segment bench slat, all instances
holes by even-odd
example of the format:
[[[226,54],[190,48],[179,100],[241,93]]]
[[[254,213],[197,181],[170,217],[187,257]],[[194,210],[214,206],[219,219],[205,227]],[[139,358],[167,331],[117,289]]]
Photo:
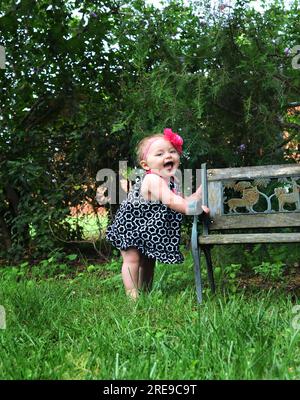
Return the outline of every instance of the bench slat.
[[[211,235],[199,236],[199,244],[223,244],[246,243],[279,243],[300,242],[300,233],[260,233],[256,234],[215,234]]]
[[[216,230],[241,229],[242,228],[255,228],[262,227],[260,228],[293,227],[300,227],[300,212],[276,212],[278,213],[270,214],[259,213],[257,214],[236,214],[216,215],[212,218],[213,222],[210,224],[209,228],[211,231]]]
[[[284,164],[282,165],[270,165],[260,166],[246,167],[234,168],[212,169],[207,169],[208,181],[216,181],[230,179],[230,180],[247,179],[254,179],[259,177],[264,178],[264,177],[269,178],[277,178],[287,176],[300,176],[300,165],[296,164]]]

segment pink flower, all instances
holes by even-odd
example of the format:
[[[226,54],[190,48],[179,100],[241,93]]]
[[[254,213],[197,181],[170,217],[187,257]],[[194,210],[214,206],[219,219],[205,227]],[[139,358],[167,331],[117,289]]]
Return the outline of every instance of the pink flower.
[[[166,140],[170,141],[175,148],[180,154],[182,153],[182,149],[183,141],[182,137],[176,133],[172,132],[172,129],[170,128],[165,128],[164,131],[164,136]]]

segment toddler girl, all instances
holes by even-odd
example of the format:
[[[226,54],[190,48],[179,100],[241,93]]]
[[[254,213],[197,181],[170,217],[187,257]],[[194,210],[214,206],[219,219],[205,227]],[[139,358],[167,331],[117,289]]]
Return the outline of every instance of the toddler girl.
[[[190,196],[185,198],[178,192],[178,188],[175,182],[174,175],[180,164],[180,156],[182,152],[183,139],[170,129],[166,128],[163,134],[155,134],[142,139],[137,146],[137,154],[138,162],[145,172],[142,177],[137,177],[136,182],[128,194],[127,199],[122,202],[115,216],[114,222],[107,228],[106,237],[116,248],[120,249],[123,260],[122,269],[122,277],[126,292],[131,298],[136,299],[140,289],[150,290],[153,282],[155,260],[169,264],[182,263],[184,259],[179,249],[181,224],[184,214],[190,215],[199,214],[201,194],[201,186]],[[208,207],[202,206],[204,212],[209,212]]]

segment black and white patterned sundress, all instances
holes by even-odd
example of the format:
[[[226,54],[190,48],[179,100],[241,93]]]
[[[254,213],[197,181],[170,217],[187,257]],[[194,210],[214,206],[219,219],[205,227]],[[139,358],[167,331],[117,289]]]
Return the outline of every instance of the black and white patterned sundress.
[[[134,247],[140,250],[140,252],[149,258],[153,258],[163,263],[172,264],[182,263],[184,258],[179,249],[181,234],[180,232],[183,215],[171,209],[161,202],[157,200],[153,201],[147,200],[140,193],[142,182],[146,174],[141,177],[137,177],[133,186],[129,192],[126,200],[122,201],[112,224],[108,226],[106,233],[106,239],[111,242],[113,246],[121,250],[125,250],[130,247]],[[169,184],[169,188],[174,191],[178,190],[177,184],[171,180]]]

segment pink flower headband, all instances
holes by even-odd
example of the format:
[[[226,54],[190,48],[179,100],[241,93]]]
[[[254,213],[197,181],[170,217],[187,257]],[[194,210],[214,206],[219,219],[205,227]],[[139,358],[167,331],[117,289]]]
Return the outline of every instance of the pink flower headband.
[[[183,141],[182,137],[176,133],[172,132],[172,128],[165,128],[164,131],[164,139],[169,141],[178,152],[180,154],[182,153],[182,149]],[[143,159],[145,159],[153,142],[161,138],[155,137],[148,141],[148,144],[145,149],[143,153]]]

